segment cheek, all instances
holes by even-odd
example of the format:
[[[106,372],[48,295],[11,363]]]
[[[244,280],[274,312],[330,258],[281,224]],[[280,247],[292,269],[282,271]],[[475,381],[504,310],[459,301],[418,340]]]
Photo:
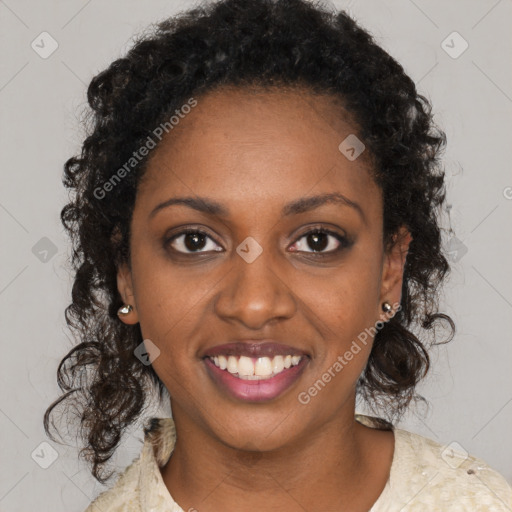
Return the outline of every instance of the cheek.
[[[186,277],[186,273],[177,271],[177,267],[173,267],[162,259],[146,251],[141,250],[132,255],[132,268],[134,279],[134,288],[140,325],[143,337],[151,339],[155,344],[160,345],[167,343],[167,340],[175,338],[175,331],[181,328],[188,315],[194,314],[194,305],[199,301],[201,294],[201,287],[196,281]]]
[[[373,261],[365,261],[356,254],[345,265],[321,281],[316,278],[310,280],[304,288],[310,290],[308,302],[317,314],[331,331],[330,336],[341,336],[345,339],[347,335],[354,335],[375,321],[376,307],[380,294],[380,277],[378,265]]]
[[[377,261],[354,254],[343,267],[319,284],[318,280],[312,279],[308,287],[312,291],[308,301],[314,322],[326,343],[319,345],[316,353],[315,372],[318,376],[328,373],[325,377],[329,379],[334,375],[339,376],[333,388],[344,387],[351,382],[355,382],[365,366],[371,350],[378,313],[377,307],[380,295],[380,269]]]
[[[137,306],[141,331],[144,339],[149,339],[157,346],[160,351],[159,355],[152,361],[153,368],[166,387],[173,396],[191,394],[196,370],[193,363],[195,357],[193,335],[198,319],[198,306],[204,293],[201,286],[196,286],[195,281],[185,280],[183,273],[163,268],[161,264],[155,261],[151,264],[140,268],[136,290]]]

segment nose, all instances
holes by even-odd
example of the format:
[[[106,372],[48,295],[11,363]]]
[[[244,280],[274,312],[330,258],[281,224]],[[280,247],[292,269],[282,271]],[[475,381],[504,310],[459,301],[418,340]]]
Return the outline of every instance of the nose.
[[[233,258],[233,267],[223,282],[223,286],[216,299],[215,310],[217,315],[225,320],[239,322],[249,329],[257,330],[262,328],[271,321],[277,319],[289,319],[295,314],[297,302],[294,298],[292,289],[286,278],[282,265],[278,265],[269,250],[265,250],[253,261],[249,263],[236,253]]]

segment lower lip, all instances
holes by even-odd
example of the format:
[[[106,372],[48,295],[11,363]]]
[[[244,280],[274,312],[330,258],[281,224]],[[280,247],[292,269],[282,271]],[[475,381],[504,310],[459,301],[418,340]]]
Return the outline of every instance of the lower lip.
[[[207,356],[204,360],[210,376],[219,387],[238,399],[256,402],[272,400],[280,395],[294,383],[299,378],[309,358],[306,355],[297,365],[284,370],[277,375],[271,378],[259,380],[246,380],[238,378],[234,376],[226,370],[222,370],[213,363]]]

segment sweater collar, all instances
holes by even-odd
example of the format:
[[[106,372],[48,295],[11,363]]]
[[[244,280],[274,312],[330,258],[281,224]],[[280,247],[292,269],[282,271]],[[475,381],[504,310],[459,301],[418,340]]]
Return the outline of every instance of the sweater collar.
[[[170,512],[184,512],[182,508],[175,502],[165,484],[160,470],[168,461],[175,446],[176,434],[175,425],[173,419],[169,418],[151,418],[144,429],[145,438],[140,460],[139,489],[140,509],[145,512],[157,512],[163,510]]]

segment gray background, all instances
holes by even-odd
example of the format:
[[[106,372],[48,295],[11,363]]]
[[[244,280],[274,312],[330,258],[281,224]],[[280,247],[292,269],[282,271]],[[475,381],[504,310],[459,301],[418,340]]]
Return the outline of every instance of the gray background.
[[[82,511],[104,487],[97,484],[77,457],[77,449],[47,441],[42,425],[43,410],[59,395],[55,375],[58,362],[73,344],[62,316],[70,294],[70,278],[65,267],[69,248],[58,217],[67,195],[60,181],[64,161],[78,151],[83,136],[77,117],[85,101],[86,86],[92,77],[131,47],[131,38],[149,24],[194,4],[186,1],[0,0],[0,41],[2,52],[0,67],[1,155],[0,223],[2,238],[0,274],[0,311],[2,326],[0,429],[0,511]],[[347,8],[403,66],[434,105],[437,120],[448,134],[446,158],[449,210],[457,238],[446,241],[454,268],[444,296],[444,310],[453,317],[459,330],[453,342],[434,351],[431,375],[419,389],[432,405],[426,416],[410,413],[400,426],[432,438],[442,444],[457,443],[471,454],[481,457],[512,482],[512,389],[510,321],[512,317],[512,222],[511,127],[512,94],[510,61],[512,5],[511,0],[363,0],[332,3],[341,8]],[[142,440],[140,424],[135,426],[114,458],[114,468],[121,470],[139,453]],[[45,60],[30,46],[34,39],[41,47],[41,32],[46,31],[59,43],[56,51]],[[455,59],[465,42],[452,32],[457,31],[470,47]],[[52,461],[52,452],[59,456],[46,470],[39,466]],[[51,48],[48,38],[40,52]]]

